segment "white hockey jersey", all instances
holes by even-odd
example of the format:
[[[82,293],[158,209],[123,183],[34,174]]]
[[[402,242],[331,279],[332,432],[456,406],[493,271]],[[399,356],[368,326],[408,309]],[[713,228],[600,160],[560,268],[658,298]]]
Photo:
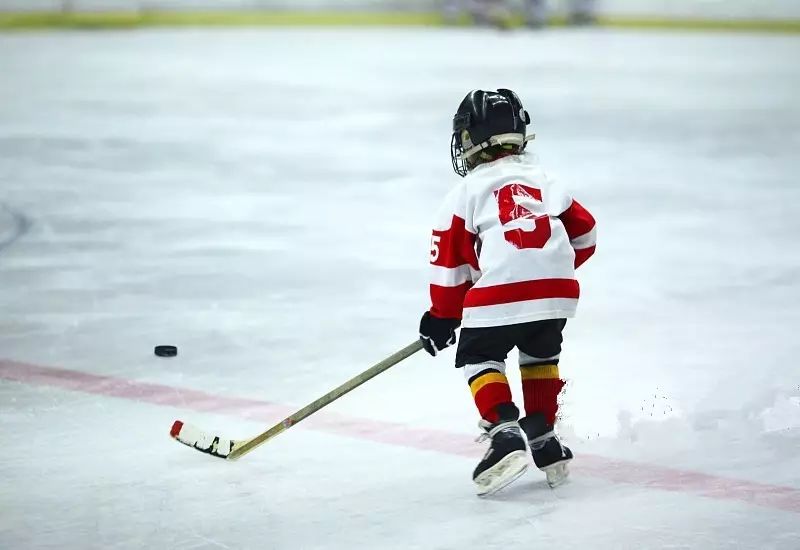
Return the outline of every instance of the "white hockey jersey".
[[[437,317],[462,319],[462,326],[468,328],[507,325],[546,319],[574,317],[579,295],[579,285],[575,278],[575,269],[594,253],[596,234],[594,218],[558,184],[548,179],[538,165],[527,155],[511,155],[476,167],[446,197],[438,215],[431,242],[431,314]]]

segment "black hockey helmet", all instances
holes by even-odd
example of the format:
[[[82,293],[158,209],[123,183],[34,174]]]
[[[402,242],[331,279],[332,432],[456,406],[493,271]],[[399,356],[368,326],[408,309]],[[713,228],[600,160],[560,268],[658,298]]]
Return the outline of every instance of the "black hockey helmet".
[[[524,109],[518,96],[510,89],[499,89],[495,91],[473,90],[463,99],[453,119],[453,130],[451,142],[451,158],[455,172],[463,177],[482,160],[479,155],[490,147],[506,148],[516,153],[523,151],[527,142],[535,136],[526,134],[526,128],[530,121],[530,116]]]

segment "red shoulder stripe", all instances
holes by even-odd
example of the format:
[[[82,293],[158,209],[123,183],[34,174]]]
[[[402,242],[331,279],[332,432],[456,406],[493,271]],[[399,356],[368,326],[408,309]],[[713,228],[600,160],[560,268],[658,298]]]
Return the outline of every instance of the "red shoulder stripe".
[[[569,208],[559,215],[559,217],[563,224],[566,230],[570,240],[574,239],[591,231],[594,227],[596,222],[592,215],[579,203],[573,200]]]
[[[453,268],[465,265],[469,265],[477,270],[479,265],[475,249],[476,235],[466,230],[464,219],[454,215],[451,221],[451,226],[446,230],[433,230],[433,236],[434,242],[432,248],[433,253],[433,246],[438,247],[438,252],[434,252],[431,263],[442,267]]]

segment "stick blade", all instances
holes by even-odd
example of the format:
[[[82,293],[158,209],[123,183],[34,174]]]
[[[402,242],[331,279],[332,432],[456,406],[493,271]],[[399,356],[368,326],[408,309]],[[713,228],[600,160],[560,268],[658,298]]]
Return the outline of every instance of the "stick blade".
[[[227,459],[237,443],[237,441],[220,436],[208,433],[194,426],[185,423],[177,419],[173,424],[170,432],[170,436],[179,442],[211,456]]]

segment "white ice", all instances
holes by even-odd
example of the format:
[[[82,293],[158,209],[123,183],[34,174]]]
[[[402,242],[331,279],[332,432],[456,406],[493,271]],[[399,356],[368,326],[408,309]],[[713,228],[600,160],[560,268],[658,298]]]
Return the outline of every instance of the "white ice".
[[[0,34],[0,525],[0,549],[229,549],[800,548],[800,247],[800,36],[614,32],[601,30],[498,33],[472,30],[277,30],[267,29]],[[320,424],[300,424],[234,464],[210,458],[171,441],[166,432],[177,417],[236,438],[256,434],[281,415],[246,419],[247,410],[209,412],[178,389],[194,389],[219,398],[251,399],[296,409],[415,339],[419,314],[427,307],[428,228],[440,200],[454,181],[448,151],[450,118],[464,93],[478,87],[517,89],[532,114],[537,138],[532,147],[550,174],[565,182],[599,220],[599,252],[580,272],[583,295],[577,318],[568,323],[561,370],[567,380],[560,429],[577,454],[572,481],[552,492],[535,471],[489,501],[475,498],[469,474],[484,449],[472,444],[477,416],[451,350],[436,359],[419,353],[318,414]],[[678,481],[668,488],[635,476],[626,484],[611,470],[615,460]],[[175,398],[149,403],[125,380],[176,388]],[[406,433],[382,444],[367,434],[371,422],[396,422]],[[419,439],[433,428],[463,444],[428,451]],[[170,361],[152,356],[156,344],[176,344],[180,354]],[[92,384],[79,373],[114,377]]]

